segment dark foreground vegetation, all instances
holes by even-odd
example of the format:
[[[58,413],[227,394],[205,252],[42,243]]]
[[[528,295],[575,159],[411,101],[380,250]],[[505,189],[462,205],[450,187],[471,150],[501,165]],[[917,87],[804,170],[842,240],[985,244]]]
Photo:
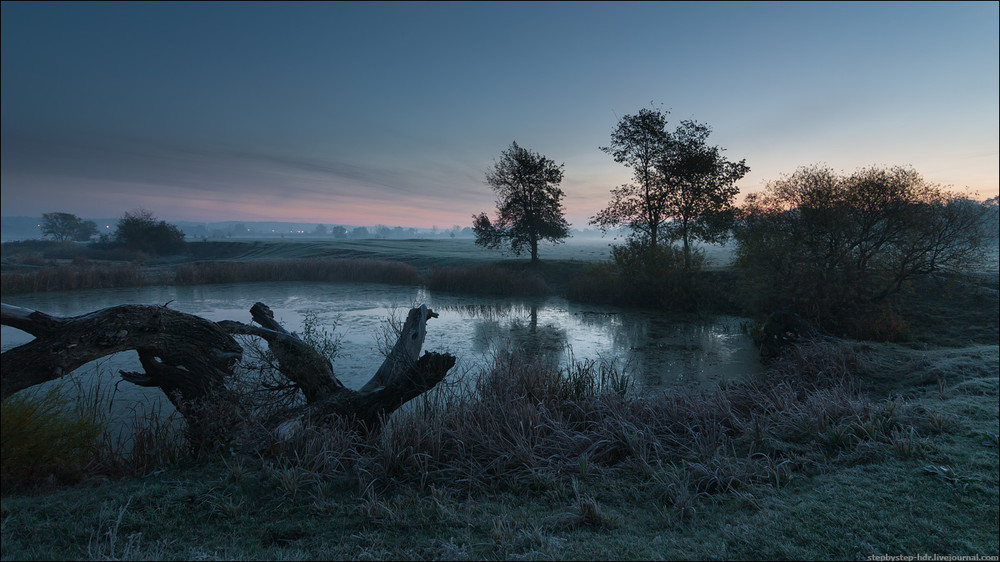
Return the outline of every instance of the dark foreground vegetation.
[[[762,377],[703,395],[673,393],[640,394],[614,369],[590,363],[553,371],[515,355],[498,356],[492,369],[470,374],[394,415],[384,432],[364,435],[335,425],[271,439],[271,445],[252,454],[242,453],[238,441],[219,453],[191,458],[169,426],[148,415],[135,417],[135,446],[124,447],[101,432],[103,415],[91,393],[71,413],[48,398],[14,398],[3,405],[3,559],[299,559],[506,559],[657,558],[841,559],[886,554],[989,555],[998,549],[997,350],[995,344],[926,350],[828,340],[800,346],[773,362]]]
[[[849,559],[886,554],[990,555],[998,550],[998,370],[996,291],[954,285],[945,290],[929,284],[922,309],[905,318],[917,341],[907,345],[858,343],[826,337],[788,349],[758,378],[699,395],[674,392],[640,393],[615,368],[583,363],[560,371],[537,365],[516,354],[498,356],[492,368],[458,378],[395,413],[381,434],[364,434],[335,425],[283,435],[257,432],[252,450],[236,438],[215,452],[189,453],[180,427],[151,412],[137,412],[125,437],[110,431],[99,389],[64,395],[16,395],[4,403],[2,413],[2,559],[564,559],[600,558],[667,559]]]

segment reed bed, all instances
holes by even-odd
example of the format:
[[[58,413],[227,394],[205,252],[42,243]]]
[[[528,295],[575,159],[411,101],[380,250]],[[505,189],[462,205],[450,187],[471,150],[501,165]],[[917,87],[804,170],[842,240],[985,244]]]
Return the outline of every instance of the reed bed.
[[[368,282],[407,285],[416,285],[420,283],[419,273],[411,266],[400,262],[377,260],[328,259],[324,260],[287,260],[239,262],[203,262],[178,266],[174,283],[181,285],[220,283],[301,281],[322,282]]]
[[[495,265],[481,265],[479,266],[435,268],[428,273],[425,280],[428,289],[456,293],[488,295],[505,297],[540,296],[548,294],[550,290],[543,277],[534,271],[510,269]]]
[[[141,267],[131,264],[96,265],[86,262],[72,264],[26,272],[7,273],[0,276],[0,290],[4,294],[19,294],[37,292],[46,292],[143,286],[147,282]]]

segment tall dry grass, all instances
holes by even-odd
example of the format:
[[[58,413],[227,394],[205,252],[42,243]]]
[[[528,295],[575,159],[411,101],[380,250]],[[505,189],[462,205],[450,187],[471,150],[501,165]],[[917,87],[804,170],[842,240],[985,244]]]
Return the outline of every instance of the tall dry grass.
[[[4,491],[25,487],[40,481],[76,482],[82,477],[98,446],[103,426],[98,411],[90,404],[78,403],[76,407],[69,407],[58,389],[31,394],[20,393],[10,397],[0,404],[0,485]]]
[[[72,265],[66,265],[29,272],[8,273],[0,276],[0,290],[5,294],[18,294],[27,293],[143,286],[145,282],[145,277],[141,269],[133,264],[95,265],[85,261],[78,260]]]
[[[126,415],[113,420],[108,407],[114,389],[100,383],[103,378],[95,373],[98,382],[88,386],[75,379],[70,384],[37,391],[29,389],[9,397],[0,404],[0,444],[0,487],[2,494],[56,484],[75,483],[88,478],[142,476],[170,465],[185,457],[188,451],[178,424],[156,406],[137,404]]]
[[[425,280],[427,287],[432,290],[459,293],[502,296],[503,297],[540,296],[548,294],[550,290],[542,276],[533,271],[506,268],[496,265],[481,265],[477,266],[436,268],[428,273]]]
[[[784,486],[795,474],[821,472],[840,464],[922,454],[922,436],[893,401],[875,401],[861,391],[855,379],[866,367],[856,348],[833,341],[804,346],[776,360],[763,376],[697,395],[675,390],[636,390],[630,378],[615,367],[594,362],[578,363],[562,368],[535,362],[518,353],[498,353],[489,368],[462,376],[409,403],[388,420],[380,434],[368,435],[355,431],[348,421],[330,420],[325,425],[268,433],[262,419],[252,419],[252,408],[243,408],[242,426],[253,430],[216,449],[228,455],[252,449],[274,472],[283,489],[293,496],[323,481],[356,479],[361,489],[397,484],[465,491],[487,490],[523,493],[553,489],[564,482],[610,471],[639,477],[648,492],[684,517],[705,496],[739,491],[750,485]],[[82,450],[89,453],[82,474],[127,475],[147,474],[191,454],[176,426],[162,422],[162,415],[138,414],[129,441],[93,440],[90,433]],[[26,439],[57,450],[56,441],[32,432],[39,424],[21,424]],[[8,457],[6,404],[4,469],[26,466],[23,454]],[[54,469],[32,470],[37,474],[55,473]]]
[[[172,281],[179,285],[280,281],[349,282],[367,282],[409,285],[418,285],[422,279],[412,266],[398,262],[374,260],[346,260],[302,260],[235,262],[208,262],[179,265]],[[0,289],[5,294],[21,294],[26,293],[144,286],[147,281],[142,268],[135,264],[97,264],[81,258],[74,260],[71,265],[51,266],[28,272],[7,273],[0,276]]]
[[[186,285],[218,283],[302,281],[323,282],[369,282],[408,285],[420,284],[420,276],[412,266],[399,262],[372,260],[329,259],[320,260],[255,261],[247,262],[205,262],[181,265],[177,269],[175,284]]]
[[[841,462],[857,462],[872,455],[892,455],[892,444],[911,431],[895,409],[867,398],[850,380],[857,363],[852,349],[824,346],[782,360],[762,378],[729,386],[704,397],[677,391],[636,392],[621,371],[592,362],[561,369],[532,362],[516,354],[498,354],[492,367],[424,396],[394,415],[379,436],[362,436],[340,425],[302,430],[289,440],[273,439],[275,458],[312,479],[356,477],[367,483],[406,483],[422,487],[505,490],[517,493],[549,488],[561,479],[581,478],[598,471],[627,471],[646,479],[653,492],[683,513],[699,496],[736,491],[750,484],[785,485],[794,473],[817,471]],[[828,377],[822,374],[832,367],[842,369]]]

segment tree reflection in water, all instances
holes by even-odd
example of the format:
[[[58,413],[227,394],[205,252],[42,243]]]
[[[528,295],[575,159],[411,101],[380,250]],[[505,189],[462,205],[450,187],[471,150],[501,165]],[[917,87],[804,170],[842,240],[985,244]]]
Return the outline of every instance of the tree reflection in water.
[[[554,368],[562,365],[567,354],[567,333],[566,329],[551,322],[539,322],[539,307],[537,303],[529,304],[504,304],[448,306],[443,308],[475,320],[472,329],[472,349],[482,354],[503,353],[520,353],[530,360]]]

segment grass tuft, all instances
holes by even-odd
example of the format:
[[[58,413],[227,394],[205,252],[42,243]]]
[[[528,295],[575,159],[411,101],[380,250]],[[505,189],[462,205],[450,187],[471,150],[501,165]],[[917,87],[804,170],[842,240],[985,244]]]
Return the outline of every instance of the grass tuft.
[[[47,482],[74,483],[80,480],[95,457],[103,425],[96,409],[89,403],[76,409],[57,387],[44,392],[16,394],[7,398],[0,406],[0,451],[3,461],[0,465],[0,479],[5,493],[14,489],[36,487]]]
[[[2,447],[2,492],[4,496],[17,491],[49,487],[54,484],[70,484],[96,477],[144,476],[155,473],[186,458],[187,450],[177,423],[162,414],[160,408],[137,406],[130,415],[113,424],[109,419],[109,411],[103,406],[109,401],[108,389],[99,383],[85,388],[77,380],[71,397],[64,387],[55,386],[41,392],[24,391],[11,396],[0,405]]]

